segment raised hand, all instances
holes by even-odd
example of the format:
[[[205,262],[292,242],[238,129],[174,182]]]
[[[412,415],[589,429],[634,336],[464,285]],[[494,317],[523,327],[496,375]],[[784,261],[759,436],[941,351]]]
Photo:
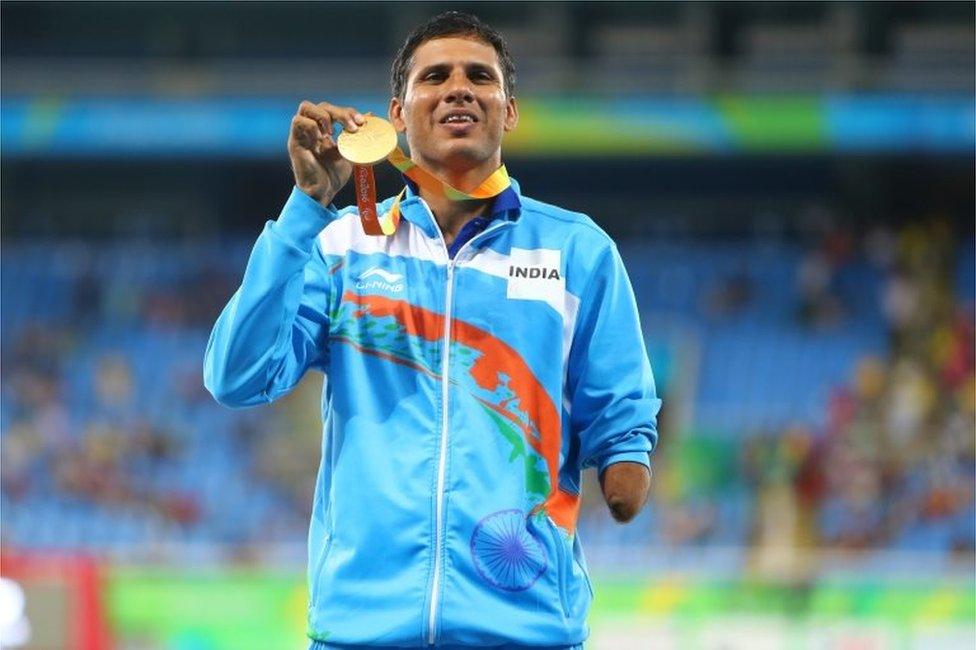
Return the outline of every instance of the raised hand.
[[[338,107],[326,102],[315,104],[309,101],[302,101],[292,121],[287,146],[296,186],[326,208],[352,175],[352,164],[340,157],[332,131],[334,122],[339,122],[346,131],[355,132],[365,121],[365,117],[352,107]]]

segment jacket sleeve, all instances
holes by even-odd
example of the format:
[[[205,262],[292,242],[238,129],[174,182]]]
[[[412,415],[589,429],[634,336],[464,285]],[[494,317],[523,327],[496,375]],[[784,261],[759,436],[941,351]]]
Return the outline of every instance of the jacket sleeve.
[[[567,386],[572,430],[579,439],[582,468],[596,466],[601,474],[611,464],[624,461],[636,462],[649,466],[649,455],[657,445],[657,415],[661,407],[642,335],[634,293],[616,246],[611,244],[600,257],[581,298],[568,366]]]
[[[253,248],[240,286],[221,313],[210,336],[204,359],[204,384],[217,401],[226,406],[237,408],[271,402],[294,387],[310,367],[324,368],[327,362],[328,308],[331,291],[328,269],[316,245],[316,238],[323,228],[339,216],[334,210],[325,208],[295,187],[276,221],[268,221]]]

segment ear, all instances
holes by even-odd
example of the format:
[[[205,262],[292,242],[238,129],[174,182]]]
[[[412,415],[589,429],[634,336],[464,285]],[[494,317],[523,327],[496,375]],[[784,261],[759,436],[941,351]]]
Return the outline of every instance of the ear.
[[[505,119],[503,127],[505,132],[509,132],[515,129],[518,123],[519,117],[518,109],[516,99],[511,96],[508,100]]]
[[[403,133],[406,129],[406,125],[402,115],[403,105],[399,98],[395,97],[391,97],[388,112],[389,119],[397,132]]]

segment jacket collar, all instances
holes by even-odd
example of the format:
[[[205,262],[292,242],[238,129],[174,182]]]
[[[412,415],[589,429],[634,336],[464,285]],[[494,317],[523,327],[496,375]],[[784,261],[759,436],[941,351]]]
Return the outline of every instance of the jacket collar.
[[[403,199],[400,204],[401,216],[418,226],[434,239],[438,236],[438,228],[429,209],[420,198],[417,185],[412,181],[404,176],[406,191]],[[516,179],[510,177],[510,186],[495,197],[490,210],[490,220],[501,219],[515,222],[520,218],[522,205],[520,186]]]

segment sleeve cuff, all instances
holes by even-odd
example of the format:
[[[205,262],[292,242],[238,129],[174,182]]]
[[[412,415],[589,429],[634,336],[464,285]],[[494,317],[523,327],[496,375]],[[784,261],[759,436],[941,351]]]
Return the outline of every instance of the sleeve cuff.
[[[337,210],[331,205],[327,209],[295,186],[292,191],[275,224],[275,228],[282,237],[290,241],[297,247],[306,251],[311,250],[315,238],[325,227],[339,216]]]
[[[610,454],[600,459],[598,470],[600,476],[606,468],[613,464],[621,462],[631,462],[638,463],[650,468],[650,454],[646,451],[629,451]]]

